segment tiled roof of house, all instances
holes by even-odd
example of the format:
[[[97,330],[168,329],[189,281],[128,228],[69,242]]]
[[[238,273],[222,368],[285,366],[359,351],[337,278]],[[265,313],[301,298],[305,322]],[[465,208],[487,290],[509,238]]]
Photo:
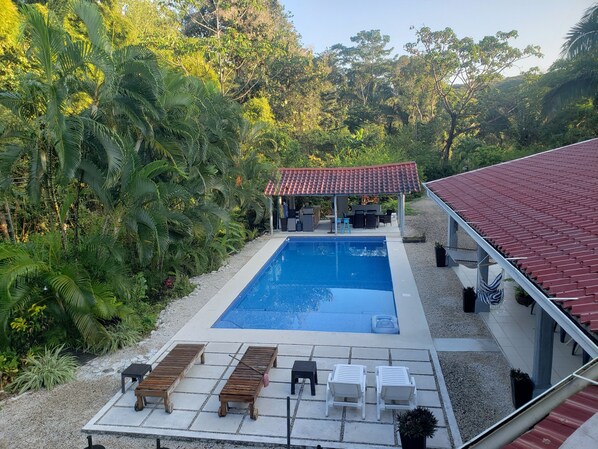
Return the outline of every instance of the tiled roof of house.
[[[297,196],[320,195],[324,196],[343,195],[367,195],[409,193],[421,191],[417,168],[415,162],[404,163],[365,167],[337,168],[279,168],[279,179],[268,182],[264,192],[266,196],[280,195]]]
[[[427,187],[455,211],[474,229],[506,258],[518,258],[516,262],[520,270],[550,297],[576,299],[558,302],[593,333],[598,333],[598,138],[428,183]]]
[[[565,441],[581,426],[598,412],[598,386],[589,386],[581,391],[573,395],[552,410],[547,417],[537,423],[533,428],[522,435],[509,444],[503,447],[503,449],[532,449],[536,448],[549,449],[553,449],[560,448]]]

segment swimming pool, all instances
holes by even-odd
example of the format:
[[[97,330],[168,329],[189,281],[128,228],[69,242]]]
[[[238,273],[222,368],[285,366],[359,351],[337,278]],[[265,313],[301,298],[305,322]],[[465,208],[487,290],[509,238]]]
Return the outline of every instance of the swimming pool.
[[[221,328],[299,330],[368,333],[372,333],[372,316],[379,315],[397,316],[385,237],[297,237],[287,239],[262,268],[212,327]]]

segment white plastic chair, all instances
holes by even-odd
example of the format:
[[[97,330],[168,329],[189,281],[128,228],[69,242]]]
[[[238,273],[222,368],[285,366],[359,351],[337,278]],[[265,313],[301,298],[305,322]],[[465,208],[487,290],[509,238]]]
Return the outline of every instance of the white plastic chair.
[[[380,420],[381,411],[390,409],[403,410],[408,410],[416,408],[417,404],[417,391],[414,378],[410,376],[408,368],[400,366],[378,366],[376,369],[376,385],[377,407],[377,419]]]
[[[326,398],[326,416],[329,416],[329,407],[334,406],[345,406],[361,408],[362,412],[362,419],[365,419],[365,403],[366,381],[366,367],[362,365],[356,365],[338,364],[334,366],[333,372],[329,374],[327,385]]]

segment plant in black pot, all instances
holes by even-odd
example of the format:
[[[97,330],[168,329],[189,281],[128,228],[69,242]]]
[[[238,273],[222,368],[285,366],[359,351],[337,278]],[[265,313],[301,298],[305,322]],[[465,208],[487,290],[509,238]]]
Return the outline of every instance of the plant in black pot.
[[[446,251],[444,247],[441,243],[437,242],[435,242],[435,246],[436,266],[439,267],[446,267]]]
[[[397,418],[396,429],[399,433],[402,449],[426,449],[426,439],[433,436],[436,430],[437,424],[437,419],[431,411],[427,408],[421,406],[400,414],[399,413]]]
[[[534,387],[534,383],[528,374],[518,369],[511,369],[510,374],[512,396],[513,406],[517,409],[524,405],[532,399]]]
[[[521,287],[520,286],[516,286],[514,290],[515,290],[515,299],[518,304],[522,305],[527,307],[534,303],[534,299]]]
[[[474,287],[467,287],[463,289],[463,311],[466,313],[474,313],[475,309],[476,293]]]

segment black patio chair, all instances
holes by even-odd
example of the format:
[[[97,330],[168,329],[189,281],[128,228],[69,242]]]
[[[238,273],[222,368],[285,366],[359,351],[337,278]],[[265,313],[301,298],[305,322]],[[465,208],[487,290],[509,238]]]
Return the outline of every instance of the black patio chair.
[[[365,216],[363,212],[364,211],[356,211],[354,216],[353,219],[353,228],[364,228],[365,226]]]
[[[388,224],[386,223],[390,224],[392,223],[391,219],[393,210],[389,209],[386,211],[386,215],[380,215],[379,218],[379,223]]]
[[[378,218],[375,212],[373,210],[372,212],[367,214],[365,217],[365,227],[368,229],[376,228],[378,223]]]

